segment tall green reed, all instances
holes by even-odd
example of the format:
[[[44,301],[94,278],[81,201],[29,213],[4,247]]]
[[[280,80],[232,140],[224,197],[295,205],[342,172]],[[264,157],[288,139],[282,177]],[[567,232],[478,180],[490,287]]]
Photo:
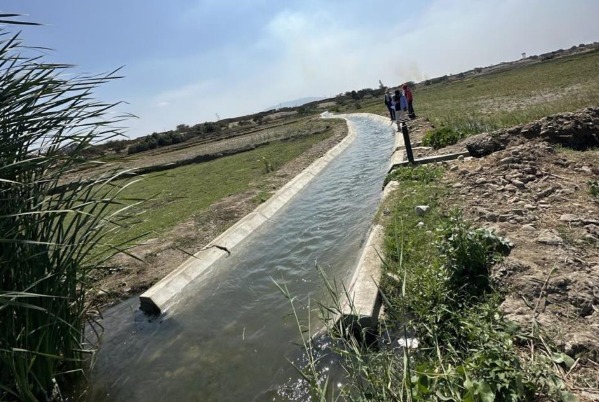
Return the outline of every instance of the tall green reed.
[[[84,328],[90,307],[86,300],[90,272],[100,267],[103,261],[90,258],[90,252],[111,232],[124,224],[119,214],[130,207],[115,199],[128,181],[113,182],[122,176],[116,172],[87,181],[75,180],[64,187],[65,177],[78,167],[92,162],[86,160],[84,152],[90,144],[121,134],[114,126],[126,116],[107,118],[115,104],[104,103],[93,99],[93,89],[116,78],[115,73],[95,76],[66,78],[70,70],[68,65],[46,63],[30,48],[24,46],[19,37],[0,27],[0,356],[0,400],[60,400],[60,385],[81,371],[83,354],[92,352],[84,337]]]

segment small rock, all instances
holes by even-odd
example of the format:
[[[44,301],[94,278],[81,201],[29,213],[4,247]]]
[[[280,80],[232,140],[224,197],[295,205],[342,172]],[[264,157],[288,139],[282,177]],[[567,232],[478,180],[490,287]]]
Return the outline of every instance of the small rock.
[[[562,214],[559,219],[560,221],[569,222],[579,222],[580,220],[580,218],[573,214]]]
[[[487,183],[487,180],[484,178],[479,178],[475,180],[475,184],[480,185]]]
[[[426,213],[430,208],[430,206],[426,205],[415,206],[415,211],[418,216],[422,216],[426,214]]]
[[[563,239],[552,231],[551,230],[543,229],[542,231],[541,229],[539,236],[535,240],[539,243],[551,245],[558,245],[562,243],[563,243]]]
[[[574,358],[581,356],[588,356],[595,359],[599,350],[599,342],[594,334],[588,333],[575,332],[575,333],[570,334],[564,346],[565,353]]]
[[[580,172],[581,171],[588,174],[592,175],[593,173],[592,169],[591,168],[587,166],[584,166],[580,168]]]
[[[463,155],[459,155],[457,158],[458,161],[462,161],[464,160],[464,156]]]
[[[421,228],[425,225],[424,222],[420,221],[416,226],[419,228]]]
[[[516,185],[511,184],[507,184],[504,189],[508,191],[510,191],[514,192],[518,191],[518,187],[514,186]]]
[[[521,227],[521,230],[529,232],[533,232],[537,230],[536,229],[532,224],[526,224]]]
[[[498,221],[501,222],[505,222],[510,220],[513,219],[513,215],[508,214],[498,215]]]
[[[525,209],[532,210],[536,209],[536,207],[534,205],[530,204],[525,204],[524,207]]]
[[[510,164],[515,162],[515,158],[513,157],[507,157],[500,160],[500,163],[505,164]]]
[[[547,189],[540,192],[536,195],[537,199],[544,198],[556,191],[557,190],[553,187],[551,187]]]
[[[513,181],[512,179],[512,184],[517,187],[520,188],[524,188],[524,183],[519,180],[514,179]]]
[[[458,183],[453,184],[452,187],[455,188],[459,188],[463,187],[463,183],[458,182]]]
[[[459,168],[458,167],[457,165],[453,165],[450,167],[450,171],[455,171]]]
[[[496,184],[491,183],[487,183],[486,186],[492,189],[492,190],[499,191],[503,190],[503,187]]]

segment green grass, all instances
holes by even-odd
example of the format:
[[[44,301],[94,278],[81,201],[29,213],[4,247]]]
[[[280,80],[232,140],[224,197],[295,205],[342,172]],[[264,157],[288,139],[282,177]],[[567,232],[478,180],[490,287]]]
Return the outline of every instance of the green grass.
[[[148,200],[132,211],[137,216],[130,227],[121,231],[111,240],[111,244],[120,244],[129,239],[138,238],[146,234],[151,237],[158,237],[181,222],[185,221],[200,213],[214,203],[228,196],[241,193],[252,188],[260,188],[269,175],[276,174],[276,169],[300,155],[313,145],[332,135],[332,129],[322,133],[289,141],[277,141],[250,151],[197,164],[189,165],[166,171],[148,174],[140,181],[126,189],[121,195],[122,199]],[[261,194],[260,202],[266,195]]]
[[[429,117],[435,125],[451,127],[469,134],[520,124],[552,114],[578,109],[599,104],[599,51],[588,54],[571,56],[464,80],[421,89],[418,93],[419,113]]]

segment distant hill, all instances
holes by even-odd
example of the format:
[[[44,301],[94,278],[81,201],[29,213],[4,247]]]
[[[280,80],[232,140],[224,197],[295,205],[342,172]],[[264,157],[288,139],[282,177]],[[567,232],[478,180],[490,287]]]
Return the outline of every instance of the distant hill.
[[[324,97],[303,97],[305,98],[300,98],[295,100],[284,102],[274,106],[269,107],[263,110],[266,111],[276,109],[287,108],[292,107],[296,107],[304,105],[304,104],[325,99],[327,99]]]

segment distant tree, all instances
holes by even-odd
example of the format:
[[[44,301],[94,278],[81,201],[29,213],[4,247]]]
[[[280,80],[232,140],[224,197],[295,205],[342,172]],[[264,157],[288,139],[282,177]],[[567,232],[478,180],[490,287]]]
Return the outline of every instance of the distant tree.
[[[125,141],[121,140],[116,140],[118,141],[113,141],[113,143],[111,147],[117,154],[124,150],[126,148],[126,144]]]

